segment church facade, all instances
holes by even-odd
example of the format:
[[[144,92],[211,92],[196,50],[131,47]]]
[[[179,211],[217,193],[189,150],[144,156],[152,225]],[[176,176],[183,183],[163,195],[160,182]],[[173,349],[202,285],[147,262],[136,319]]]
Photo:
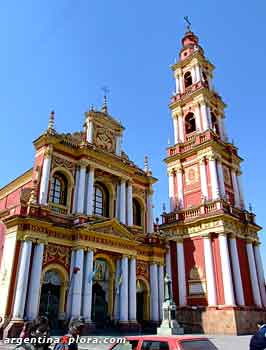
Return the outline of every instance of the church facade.
[[[163,281],[166,272],[171,276],[173,297],[176,304],[178,320],[185,329],[209,333],[238,334],[253,331],[257,319],[266,317],[266,296],[263,267],[260,254],[258,233],[261,228],[255,223],[255,215],[245,207],[241,178],[241,159],[235,146],[228,141],[224,120],[224,110],[226,106],[212,85],[214,66],[207,60],[196,36],[189,29],[183,39],[178,62],[172,66],[177,87],[170,103],[174,129],[174,145],[168,148],[165,160],[169,177],[170,210],[162,212],[162,225],[154,224],[153,211],[153,186],[157,181],[152,175],[146,158],[143,170],[132,162],[121,147],[124,128],[109,112],[105,100],[101,110],[92,109],[85,113],[85,123],[81,132],[63,134],[56,131],[54,125],[55,114],[51,113],[47,130],[34,141],[35,157],[32,168],[0,190],[0,328],[4,337],[16,334],[25,319],[32,320],[44,313],[52,320],[52,327],[58,328],[71,318],[84,318],[88,332],[107,323],[129,330],[159,324],[162,318],[162,304],[164,297]]]

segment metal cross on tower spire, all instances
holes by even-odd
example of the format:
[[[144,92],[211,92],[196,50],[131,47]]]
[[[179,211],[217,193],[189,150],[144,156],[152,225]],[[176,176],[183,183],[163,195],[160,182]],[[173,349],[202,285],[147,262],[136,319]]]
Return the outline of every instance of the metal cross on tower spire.
[[[187,29],[189,31],[191,31],[191,27],[192,25],[190,21],[188,16],[185,16],[184,19],[186,23]]]

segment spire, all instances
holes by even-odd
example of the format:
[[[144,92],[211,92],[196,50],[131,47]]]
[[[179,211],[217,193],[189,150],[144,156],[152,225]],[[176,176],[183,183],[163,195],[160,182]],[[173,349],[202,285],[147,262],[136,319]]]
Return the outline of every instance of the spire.
[[[104,93],[103,102],[103,104],[101,110],[102,113],[108,114],[107,99],[107,95],[109,92],[109,91],[108,87],[103,87],[102,89]]]
[[[52,110],[50,114],[49,121],[47,131],[47,133],[52,134],[56,133],[55,132],[54,126],[55,112],[53,111]]]
[[[152,174],[152,172],[150,168],[149,167],[148,158],[147,154],[144,158],[144,172],[149,176],[153,175]]]

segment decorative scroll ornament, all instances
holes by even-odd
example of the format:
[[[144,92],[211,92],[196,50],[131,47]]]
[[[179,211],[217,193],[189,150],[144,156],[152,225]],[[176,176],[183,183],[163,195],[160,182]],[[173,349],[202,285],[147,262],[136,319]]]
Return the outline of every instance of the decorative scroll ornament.
[[[147,280],[149,280],[149,267],[148,263],[141,261],[137,261],[136,270],[136,274],[137,276],[141,276],[145,278]]]
[[[108,129],[101,127],[102,128],[98,127],[100,128],[96,128],[94,136],[94,142],[96,145],[98,147],[106,151],[115,153],[115,146],[114,135],[112,131]]]
[[[67,268],[69,268],[69,264],[70,248],[68,247],[53,245],[47,245],[45,249],[44,259],[43,264],[44,266],[49,264],[52,263],[58,263],[66,267]]]

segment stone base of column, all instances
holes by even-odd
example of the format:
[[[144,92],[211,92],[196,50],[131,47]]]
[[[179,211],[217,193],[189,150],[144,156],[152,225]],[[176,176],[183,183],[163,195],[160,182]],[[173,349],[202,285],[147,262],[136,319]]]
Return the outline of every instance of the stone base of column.
[[[266,311],[262,309],[258,309],[249,307],[230,307],[222,306],[220,307],[193,307],[193,309],[188,307],[184,308],[179,308],[177,311],[177,320],[181,326],[185,329],[186,333],[201,333],[210,334],[233,335],[241,335],[254,333],[257,329],[256,322],[261,319],[266,319]]]
[[[19,337],[20,334],[22,330],[24,323],[24,321],[22,320],[11,320],[5,328],[4,327],[3,334],[3,339],[8,338],[14,338]]]

